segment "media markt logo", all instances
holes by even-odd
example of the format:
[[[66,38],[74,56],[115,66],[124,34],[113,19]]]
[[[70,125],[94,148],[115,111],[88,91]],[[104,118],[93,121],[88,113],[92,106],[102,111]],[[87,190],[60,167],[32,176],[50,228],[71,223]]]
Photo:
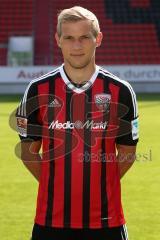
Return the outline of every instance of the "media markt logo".
[[[73,128],[80,129],[84,129],[82,128],[89,129],[98,129],[98,130],[102,129],[106,129],[108,121],[107,123],[107,121],[103,122],[94,122],[93,120],[89,121],[88,119],[85,123],[82,123],[82,122],[78,120],[79,121],[74,122],[66,121],[68,122],[61,123],[57,120],[55,121],[54,121],[49,125],[49,129],[75,129]]]

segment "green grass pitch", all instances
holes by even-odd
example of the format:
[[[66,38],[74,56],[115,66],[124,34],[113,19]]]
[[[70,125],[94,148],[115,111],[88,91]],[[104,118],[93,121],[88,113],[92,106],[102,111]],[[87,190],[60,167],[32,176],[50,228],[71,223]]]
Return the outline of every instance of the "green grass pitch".
[[[159,155],[160,147],[160,95],[138,95],[140,123],[140,139],[137,151],[137,160],[132,168],[122,180],[123,205],[129,232],[130,240],[156,240],[160,239],[160,196],[159,192],[160,186],[160,159]],[[16,107],[20,99],[20,96],[0,96],[0,240],[29,240],[32,228],[36,205],[37,183],[25,168],[21,162],[15,155],[14,150],[16,144],[19,140],[16,133],[9,126],[8,120],[10,114]]]

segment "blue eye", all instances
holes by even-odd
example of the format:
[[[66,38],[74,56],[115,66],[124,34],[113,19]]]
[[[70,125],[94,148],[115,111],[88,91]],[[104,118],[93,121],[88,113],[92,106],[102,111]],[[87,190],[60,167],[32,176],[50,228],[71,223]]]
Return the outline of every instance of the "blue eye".
[[[67,36],[63,38],[67,40],[73,39],[72,38],[71,36]]]
[[[89,39],[89,36],[84,36],[81,38],[88,39]]]

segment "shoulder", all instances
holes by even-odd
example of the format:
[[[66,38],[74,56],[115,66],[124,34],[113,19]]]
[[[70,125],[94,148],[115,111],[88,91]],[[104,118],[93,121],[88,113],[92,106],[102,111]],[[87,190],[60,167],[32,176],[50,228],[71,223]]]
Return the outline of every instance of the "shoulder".
[[[121,96],[122,95],[124,96],[129,95],[134,95],[135,97],[135,93],[131,85],[128,81],[124,80],[121,79],[113,74],[107,70],[101,67],[99,67],[99,74],[104,78],[106,78],[106,81],[109,81],[109,83],[113,84],[119,87],[120,89]]]
[[[42,83],[46,81],[50,80],[50,78],[52,78],[56,76],[56,75],[60,73],[60,67],[57,68],[51,71],[46,74],[41,76],[41,77],[34,79],[30,82],[28,86],[34,86]]]
[[[51,80],[51,79],[54,80],[56,76],[60,73],[60,67],[57,68],[51,71],[46,74],[41,76],[41,77],[31,80],[31,81],[28,85],[25,91],[25,95],[29,95],[27,94],[32,93],[33,96],[34,94],[37,90],[37,86]]]

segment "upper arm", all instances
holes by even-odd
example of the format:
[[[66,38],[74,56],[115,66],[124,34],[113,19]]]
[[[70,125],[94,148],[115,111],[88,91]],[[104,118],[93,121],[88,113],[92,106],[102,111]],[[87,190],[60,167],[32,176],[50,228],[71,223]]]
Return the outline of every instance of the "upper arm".
[[[22,99],[20,104],[17,109],[16,115],[17,121],[17,129],[21,140],[28,139],[34,141],[42,140],[41,139],[41,127],[39,111],[38,95],[37,86],[34,84],[30,83],[27,88]]]
[[[135,146],[137,144],[139,136],[138,119],[138,110],[136,97],[135,93],[129,83],[121,89],[119,97],[119,106],[118,110],[119,124],[119,129],[118,134],[116,140],[117,145]]]

